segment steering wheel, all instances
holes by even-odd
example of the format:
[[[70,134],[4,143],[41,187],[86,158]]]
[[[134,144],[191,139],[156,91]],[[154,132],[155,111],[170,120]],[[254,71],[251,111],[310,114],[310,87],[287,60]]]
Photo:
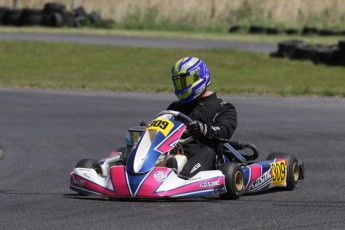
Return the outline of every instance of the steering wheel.
[[[193,120],[190,117],[180,112],[172,110],[165,110],[160,112],[154,117],[158,117],[164,115],[170,115],[175,116],[173,117],[180,119],[186,126]],[[189,143],[195,140],[196,142],[197,140],[197,138],[192,137],[194,136],[190,136],[184,139],[180,139],[179,142],[180,144],[184,145]]]

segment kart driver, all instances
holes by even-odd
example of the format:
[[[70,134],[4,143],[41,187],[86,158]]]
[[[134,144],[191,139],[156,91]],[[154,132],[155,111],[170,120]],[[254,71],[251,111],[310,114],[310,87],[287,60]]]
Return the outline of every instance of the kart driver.
[[[174,102],[168,106],[168,110],[173,110],[181,112],[187,115],[193,120],[187,126],[190,136],[197,137],[197,141],[188,144],[183,148],[188,161],[182,169],[179,175],[183,177],[192,177],[201,171],[214,169],[216,156],[215,149],[217,148],[216,139],[225,139],[230,140],[237,126],[237,114],[235,108],[232,104],[217,97],[216,93],[208,90],[207,89],[211,82],[209,69],[201,59],[194,57],[186,57],[177,61],[172,68],[172,80],[175,94],[179,100]]]

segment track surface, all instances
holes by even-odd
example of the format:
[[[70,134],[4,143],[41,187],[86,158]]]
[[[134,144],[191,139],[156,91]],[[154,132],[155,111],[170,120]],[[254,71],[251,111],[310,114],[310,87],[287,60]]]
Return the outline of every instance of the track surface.
[[[28,40],[35,41],[58,42],[105,45],[140,47],[176,48],[187,49],[224,49],[228,48],[232,49],[257,52],[262,53],[269,53],[276,50],[277,46],[273,44],[264,43],[227,41],[205,40],[192,40],[188,39],[166,38],[143,37],[133,36],[107,35],[74,34],[60,34],[38,33],[31,33],[27,32],[23,33],[18,33],[2,32],[0,35],[0,40]]]
[[[85,158],[99,159],[124,144],[124,139],[127,128],[138,125],[141,120],[149,121],[157,112],[166,108],[167,104],[176,98],[171,94],[158,94],[25,90],[0,88],[0,145],[4,152],[0,164],[0,229],[192,229],[345,229],[345,182],[344,178],[345,146],[345,100],[334,98],[299,98],[222,96],[226,99],[234,103],[238,111],[239,123],[234,139],[251,141],[257,145],[261,151],[260,160],[265,159],[268,153],[274,151],[285,151],[295,153],[299,159],[305,162],[306,170],[306,179],[300,182],[294,191],[277,191],[259,195],[243,196],[237,201],[227,201],[216,198],[197,198],[174,201],[151,201],[113,200],[79,197],[74,192],[69,190],[69,175],[78,160]]]

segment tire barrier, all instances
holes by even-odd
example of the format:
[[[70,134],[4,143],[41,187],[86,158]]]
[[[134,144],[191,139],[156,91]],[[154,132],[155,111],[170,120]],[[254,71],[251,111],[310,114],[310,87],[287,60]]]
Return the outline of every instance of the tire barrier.
[[[325,29],[320,29],[313,27],[306,26],[301,29],[300,30],[291,28],[287,29],[283,29],[271,27],[267,27],[255,25],[252,25],[248,27],[246,26],[236,25],[232,25],[228,30],[229,33],[246,32],[252,34],[260,34],[275,35],[279,34],[294,35],[313,36],[311,35],[328,36],[338,36],[345,35],[345,30]]]
[[[19,25],[27,26],[31,26],[40,25],[42,21],[42,12],[41,10],[29,9],[24,9],[21,13],[19,21]]]
[[[17,9],[13,10],[10,10],[6,11],[3,17],[2,22],[3,25],[19,26],[20,24],[20,18],[22,11],[23,10]]]
[[[10,8],[4,7],[0,7],[0,26],[2,24],[3,20],[4,17],[6,13],[9,9]]]
[[[335,45],[329,45],[331,46],[319,44],[314,45],[306,44],[301,40],[288,40],[290,41],[285,41],[278,43],[278,50],[275,52],[270,54],[271,57],[280,58],[289,58],[293,60],[309,60],[316,64],[323,64],[331,66],[345,66],[345,40],[341,40]]]
[[[81,6],[75,9],[71,12],[67,11],[65,5],[57,3],[46,3],[42,9],[9,9],[9,8],[0,6],[0,25],[21,26],[36,26],[59,27],[81,27],[88,26],[108,28],[113,24],[113,20],[103,20],[98,12],[94,11],[87,13],[85,9]]]

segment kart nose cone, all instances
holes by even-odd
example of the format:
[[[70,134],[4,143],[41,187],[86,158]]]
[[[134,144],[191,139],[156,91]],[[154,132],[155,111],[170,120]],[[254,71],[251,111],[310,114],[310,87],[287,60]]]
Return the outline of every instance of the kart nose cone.
[[[133,167],[134,173],[138,173],[142,167],[145,161],[146,157],[147,158],[146,154],[145,156],[141,156],[141,154],[138,154],[135,159],[134,162]]]

